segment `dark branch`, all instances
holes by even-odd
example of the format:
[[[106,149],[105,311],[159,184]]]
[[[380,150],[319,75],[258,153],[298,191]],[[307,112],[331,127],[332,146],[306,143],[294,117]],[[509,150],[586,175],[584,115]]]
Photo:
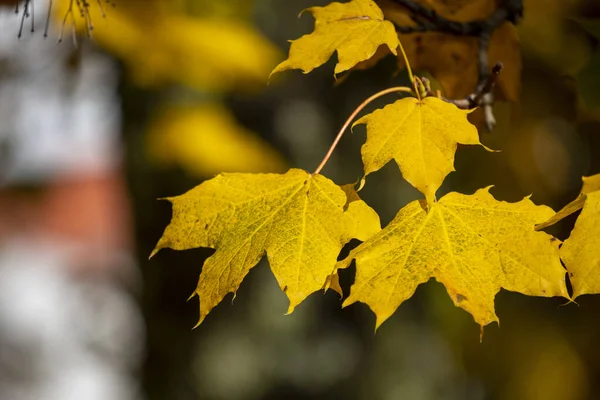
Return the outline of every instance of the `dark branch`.
[[[440,16],[436,11],[422,5],[411,0],[392,0],[402,6],[411,12],[411,18],[422,31],[427,30],[433,30],[458,35],[465,35],[474,36],[478,35],[481,29],[481,21],[477,21],[462,23],[450,20]],[[400,27],[399,25],[398,30],[403,33],[410,33],[405,31],[414,27]]]
[[[486,101],[485,100],[487,94],[491,93],[496,83],[498,75],[499,75],[503,68],[502,63],[497,63],[492,69],[491,73],[483,84],[478,86],[475,91],[463,99],[450,99],[442,98],[446,101],[455,104],[458,108],[465,109],[471,109],[485,105]]]
[[[498,74],[502,68],[502,64],[494,66],[490,75],[488,55],[489,44],[493,33],[503,22],[508,21],[517,24],[523,16],[523,0],[501,0],[497,8],[488,18],[464,22],[453,21],[439,15],[436,11],[411,0],[392,0],[396,3],[406,8],[411,14],[411,19],[415,22],[416,26],[396,26],[397,32],[405,34],[432,31],[446,33],[452,35],[478,37],[478,83],[474,93],[465,99],[450,101],[454,102],[467,102],[467,107],[460,107],[469,109],[475,106],[482,107],[485,116],[486,128],[491,131],[495,124],[495,120],[492,109],[494,98],[492,90]]]
[[[407,9],[411,13],[411,17],[418,27],[397,26],[400,33],[408,33],[418,31],[435,31],[463,36],[479,36],[485,31],[493,31],[503,22],[507,20],[515,24],[519,21],[523,14],[523,9],[522,0],[502,0],[493,14],[487,18],[465,22],[459,22],[448,19],[439,15],[436,11],[411,0],[391,0]]]
[[[465,110],[471,110],[477,107],[482,107],[486,120],[486,127],[490,132],[496,123],[491,108],[493,101],[493,97],[490,96],[497,81],[498,76],[502,70],[503,66],[499,61],[492,69],[491,73],[483,84],[478,86],[474,92],[462,99],[450,99],[440,95],[439,93],[434,93],[430,88],[430,81],[425,77],[421,77],[420,79],[423,83],[427,92],[427,96],[436,96],[444,101],[455,105],[459,108]]]

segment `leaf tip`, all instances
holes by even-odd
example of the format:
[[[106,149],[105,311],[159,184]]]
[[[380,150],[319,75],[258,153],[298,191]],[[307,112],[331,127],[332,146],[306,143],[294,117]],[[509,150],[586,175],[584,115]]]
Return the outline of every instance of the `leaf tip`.
[[[387,44],[388,47],[394,56],[396,56],[398,55],[398,51],[397,50],[400,46],[400,42],[398,38],[396,41],[396,46],[393,46],[388,43]],[[391,25],[394,26],[393,23],[390,22]],[[396,29],[394,28],[393,28],[394,30]],[[389,22],[388,20],[387,22]],[[396,37],[397,39],[397,36]]]
[[[486,146],[480,142],[479,144],[483,147],[486,151],[494,153],[499,153],[503,151],[499,149],[500,150],[492,149]]]
[[[352,67],[348,67],[338,62],[335,67],[334,70],[334,80],[338,81],[337,80],[337,75],[349,70]]]
[[[345,308],[350,305],[354,303],[354,301],[349,297],[342,302],[341,309]]]
[[[280,63],[273,69],[269,75],[267,80],[267,84],[270,84],[271,80],[272,76],[278,73],[286,70],[290,68],[288,66],[287,68],[288,58]]]
[[[388,319],[388,316],[383,316],[376,314],[376,321],[374,329],[374,334],[376,334],[379,329],[384,322]]]
[[[161,248],[160,248],[157,246],[151,253],[148,258],[148,260],[150,260],[159,252]]]
[[[353,132],[354,127],[358,125],[367,124],[369,119],[368,117],[372,114],[368,114],[363,116],[354,122],[351,126],[351,131]]]
[[[313,14],[314,10],[321,7],[308,7],[299,12],[297,18],[300,18],[305,12],[309,12],[309,13]]]
[[[486,193],[487,194],[491,195],[490,191],[495,185],[492,184],[478,190],[478,191],[482,191]]]
[[[206,316],[202,316],[198,319],[200,320],[192,327],[192,330],[194,330],[199,327],[202,323],[205,317]]]
[[[186,301],[187,302],[188,302],[197,295],[197,290],[193,290],[195,291],[190,295]]]
[[[293,310],[294,311],[295,308],[296,307],[291,304],[290,304],[287,311],[284,315],[287,315],[285,316],[292,314]]]
[[[365,176],[362,177],[360,181],[359,187],[355,190],[358,192],[362,190],[365,185],[366,181],[366,173]]]
[[[290,303],[287,312],[283,315],[289,315],[294,311],[296,307],[299,303],[294,300],[290,299]],[[283,289],[284,293],[289,296],[287,292],[287,287]]]

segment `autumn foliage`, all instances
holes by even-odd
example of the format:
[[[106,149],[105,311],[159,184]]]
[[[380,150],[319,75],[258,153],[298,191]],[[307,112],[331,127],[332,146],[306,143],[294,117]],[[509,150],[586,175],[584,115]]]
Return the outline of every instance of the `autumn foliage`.
[[[528,197],[513,203],[498,200],[484,187],[471,194],[452,192],[437,200],[436,194],[448,174],[453,171],[457,144],[481,146],[482,151],[493,151],[481,145],[477,128],[467,119],[469,112],[428,88],[425,80],[412,75],[411,64],[430,71],[441,82],[444,97],[461,98],[477,88],[477,78],[457,78],[457,71],[447,71],[439,59],[433,68],[426,57],[432,50],[451,55],[455,47],[473,46],[472,38],[443,38],[442,33],[426,33],[423,51],[416,51],[411,41],[398,34],[391,20],[407,17],[389,2],[383,2],[384,10],[372,0],[355,0],[307,9],[316,18],[314,32],[291,42],[289,57],[274,68],[273,73],[294,69],[309,73],[337,53],[336,74],[370,66],[387,53],[398,55],[399,63],[407,67],[413,87],[397,89],[411,94],[357,120],[354,125],[366,125],[367,138],[361,152],[364,169],[363,181],[394,159],[405,179],[423,194],[423,198],[406,205],[386,227],[380,228],[378,214],[359,198],[353,185],[340,186],[321,174],[292,169],[284,174],[221,174],[178,197],[167,198],[173,204],[173,216],[153,254],[163,248],[182,250],[206,246],[217,250],[205,263],[195,293],[200,299],[200,322],[229,293],[235,294],[247,273],[265,254],[279,285],[290,301],[289,313],[310,294],[325,288],[341,292],[337,272],[356,262],[356,279],[342,305],[365,302],[375,314],[378,328],[421,284],[433,278],[442,283],[455,305],[469,312],[481,327],[498,320],[494,308],[494,298],[501,288],[531,296],[574,298],[581,295],[600,292],[600,176],[585,178],[581,195],[557,214],[548,206],[534,204]],[[500,76],[496,90],[503,98],[516,101],[520,64],[514,26],[506,20],[494,33],[489,51],[490,62],[504,61],[507,73]],[[583,208],[573,231],[564,243],[540,230]],[[363,242],[344,259],[338,260],[342,247],[353,238]],[[466,20],[482,11],[474,9],[479,1],[461,11]],[[466,69],[476,69],[476,51],[472,55]],[[567,289],[567,273],[573,289],[571,296]]]

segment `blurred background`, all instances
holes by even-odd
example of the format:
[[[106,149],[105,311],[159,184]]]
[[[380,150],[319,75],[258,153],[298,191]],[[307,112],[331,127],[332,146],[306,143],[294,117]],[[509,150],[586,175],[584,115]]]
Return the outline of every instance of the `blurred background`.
[[[333,79],[334,59],[308,76],[292,70],[266,81],[272,68],[285,57],[289,41],[313,30],[311,15],[297,16],[305,7],[328,4],[327,0],[133,0],[89,1],[91,21],[69,0],[54,0],[47,39],[43,38],[49,1],[16,2],[0,0],[0,400],[374,399],[596,399],[600,397],[600,296],[584,296],[567,306],[564,299],[541,299],[500,291],[495,305],[502,324],[486,326],[482,344],[479,328],[465,311],[455,308],[441,285],[432,281],[424,285],[374,334],[374,315],[361,303],[342,310],[335,293],[314,294],[286,317],[287,303],[264,259],[245,279],[233,304],[228,296],[196,330],[198,300],[185,301],[194,290],[204,260],[213,251],[204,249],[181,252],[163,250],[149,262],[148,256],[170,219],[170,204],[156,199],[180,194],[220,172],[282,172],[291,166],[314,170],[347,116],[368,96],[387,87],[409,83],[393,57],[384,58],[372,68]],[[533,192],[532,201],[558,209],[577,196],[582,176],[600,173],[600,3],[592,0],[524,0],[525,13],[507,65],[516,101],[495,104],[498,125],[492,133],[481,132],[483,143],[501,153],[488,153],[476,147],[459,147],[455,172],[449,176],[441,190],[469,193],[493,183],[496,197],[513,202]],[[420,195],[402,179],[398,168],[392,163],[371,177],[361,194],[387,224],[401,207]],[[360,147],[366,138],[363,126],[344,138],[323,172],[340,185],[361,178]],[[575,221],[576,214],[548,230],[564,241]],[[346,294],[355,272],[352,267],[341,276]],[[397,99],[392,95],[371,106],[370,110]]]

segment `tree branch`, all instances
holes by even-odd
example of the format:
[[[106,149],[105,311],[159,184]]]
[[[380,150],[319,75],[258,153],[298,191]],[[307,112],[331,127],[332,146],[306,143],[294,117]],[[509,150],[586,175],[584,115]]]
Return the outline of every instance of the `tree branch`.
[[[396,3],[406,8],[411,14],[411,19],[417,24],[413,26],[396,26],[397,31],[404,34],[431,31],[441,32],[453,35],[478,37],[478,83],[474,93],[465,99],[452,101],[468,101],[469,106],[473,104],[470,97],[478,93],[476,105],[483,108],[487,130],[491,131],[495,125],[495,120],[492,109],[494,98],[492,91],[498,74],[502,68],[501,64],[495,66],[490,76],[488,54],[489,44],[493,33],[503,22],[508,21],[517,24],[523,16],[523,0],[500,0],[497,8],[488,18],[464,22],[453,21],[441,16],[434,10],[412,0],[392,0]],[[470,106],[466,108],[474,108]]]
[[[411,19],[413,19],[421,31],[427,30],[444,32],[456,35],[465,35],[474,36],[478,35],[481,29],[480,21],[467,22],[463,23],[450,20],[440,16],[435,10],[426,7],[411,0],[392,0],[402,6],[411,12]],[[413,29],[416,27],[404,27],[398,26],[398,30],[403,33],[411,33],[405,31]]]
[[[477,107],[481,107],[483,110],[487,130],[492,131],[496,123],[492,108],[494,100],[493,95],[493,89],[497,81],[497,79],[503,68],[503,64],[500,62],[495,64],[490,73],[486,72],[487,77],[486,80],[477,86],[476,90],[464,99],[449,99],[442,97],[444,101],[454,104],[459,108],[468,110]]]

